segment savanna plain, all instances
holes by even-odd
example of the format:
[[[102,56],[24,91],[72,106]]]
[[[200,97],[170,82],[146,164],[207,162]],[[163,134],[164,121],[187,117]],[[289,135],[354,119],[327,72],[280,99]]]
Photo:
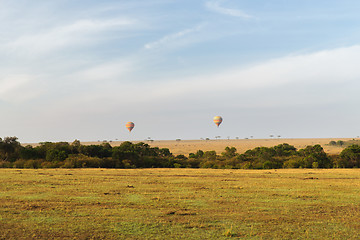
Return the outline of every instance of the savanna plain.
[[[230,239],[234,238],[247,239],[360,239],[360,169],[288,169],[266,170],[203,169],[0,169],[0,239]]]

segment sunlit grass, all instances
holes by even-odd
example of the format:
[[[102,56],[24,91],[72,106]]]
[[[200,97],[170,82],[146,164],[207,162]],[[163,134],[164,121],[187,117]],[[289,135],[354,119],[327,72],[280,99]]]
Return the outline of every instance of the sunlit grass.
[[[0,239],[149,239],[226,239],[231,238],[254,239],[358,239],[360,230],[360,169],[339,169],[325,170],[321,169],[251,170],[178,169],[134,169],[130,170],[102,169],[50,169],[30,170],[0,169]]]

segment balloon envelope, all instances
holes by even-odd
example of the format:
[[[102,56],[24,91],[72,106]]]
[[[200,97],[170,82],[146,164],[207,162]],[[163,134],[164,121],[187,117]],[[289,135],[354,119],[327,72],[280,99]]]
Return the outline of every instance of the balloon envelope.
[[[222,122],[222,120],[223,120],[221,116],[215,116],[213,119],[214,123],[219,127],[219,126]]]
[[[127,122],[126,124],[126,128],[130,131],[128,132],[131,132],[135,125],[133,122]]]

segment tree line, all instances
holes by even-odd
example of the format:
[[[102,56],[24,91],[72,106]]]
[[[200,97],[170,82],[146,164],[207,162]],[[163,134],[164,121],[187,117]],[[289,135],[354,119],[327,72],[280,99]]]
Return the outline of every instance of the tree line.
[[[173,155],[168,148],[162,148],[154,147],[142,142],[138,143],[124,142],[119,146],[113,147],[108,143],[104,143],[97,145],[83,145],[77,140],[71,143],[65,142],[44,142],[40,143],[36,146],[27,145],[23,146],[18,142],[16,137],[5,137],[4,139],[0,138],[0,167],[3,168],[210,168],[253,169],[303,168],[360,168],[360,146],[355,144],[346,147],[340,154],[332,155],[325,153],[321,145],[314,145],[298,150],[293,146],[285,143],[272,147],[257,147],[239,155],[235,147],[226,147],[223,153],[218,154],[214,151],[205,151],[199,150],[195,153],[191,153],[187,156],[183,155]]]

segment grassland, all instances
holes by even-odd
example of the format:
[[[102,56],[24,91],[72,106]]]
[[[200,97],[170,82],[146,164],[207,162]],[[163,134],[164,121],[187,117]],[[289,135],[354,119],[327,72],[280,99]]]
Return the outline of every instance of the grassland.
[[[42,169],[35,170],[24,169],[0,169],[0,239],[228,239],[232,238],[251,239],[360,239],[360,169],[342,169],[322,170],[316,169],[246,170],[184,169]]]
[[[226,140],[228,139],[216,140],[193,140],[171,141],[156,141],[147,143],[153,147],[168,148],[174,154],[183,154],[187,156],[190,152],[195,152],[200,149],[204,151],[210,151],[214,150],[219,154],[224,151],[225,147],[235,147],[238,151],[238,153],[243,153],[249,149],[253,149],[257,147],[272,147],[283,143],[287,143],[294,146],[298,149],[306,148],[306,146],[319,144],[323,147],[325,152],[329,154],[339,154],[343,150],[345,146],[342,147],[338,146],[330,146],[329,143],[331,141],[336,141],[341,140],[346,142],[352,140],[348,138],[284,138],[274,138],[272,139],[234,139]]]

